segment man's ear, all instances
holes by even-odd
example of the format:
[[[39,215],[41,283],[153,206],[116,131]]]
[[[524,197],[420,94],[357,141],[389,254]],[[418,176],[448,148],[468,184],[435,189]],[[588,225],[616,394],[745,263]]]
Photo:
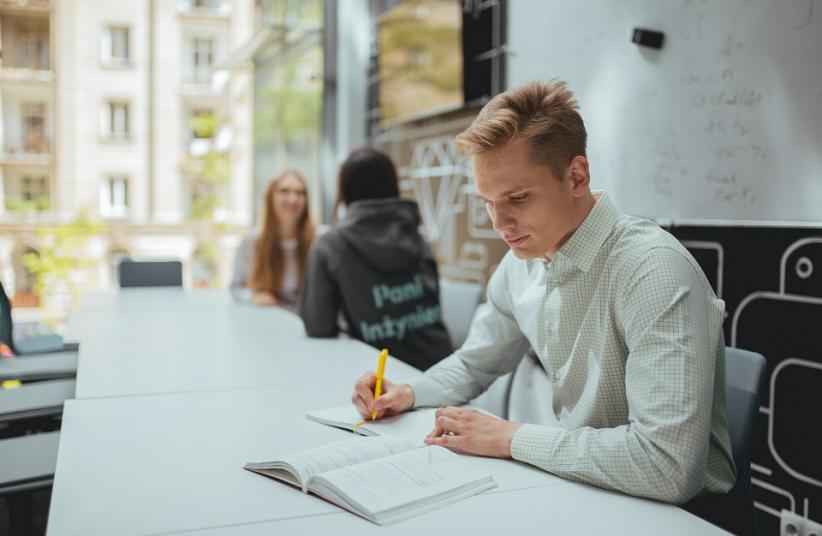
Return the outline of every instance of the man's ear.
[[[575,197],[579,197],[589,191],[590,180],[589,167],[588,161],[586,157],[579,155],[573,158],[570,163],[568,172],[571,180],[571,192]]]

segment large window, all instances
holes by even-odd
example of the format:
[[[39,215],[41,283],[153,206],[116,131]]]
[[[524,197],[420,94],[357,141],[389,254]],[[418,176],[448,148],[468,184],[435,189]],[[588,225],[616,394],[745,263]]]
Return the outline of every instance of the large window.
[[[214,39],[206,38],[195,38],[193,41],[193,54],[192,58],[193,62],[193,78],[196,83],[209,83],[211,76],[211,72],[214,62]]]
[[[260,210],[263,195],[268,183],[276,173],[271,170],[296,169],[305,175],[309,183],[310,202],[315,213],[319,213],[320,190],[319,185],[322,157],[321,147],[324,65],[324,59],[321,35],[323,20],[323,2],[319,0],[306,0],[299,2],[287,0],[261,0],[261,20],[270,25],[287,29],[287,34],[282,43],[275,42],[260,50],[256,56],[254,123],[255,213]]]
[[[47,146],[45,138],[45,103],[25,102],[21,105],[22,137],[23,151],[28,152],[41,153],[47,151]]]
[[[127,65],[130,60],[130,29],[126,26],[110,26],[105,29],[103,36],[102,51],[102,59],[105,64],[116,65]]]
[[[50,190],[50,176],[35,169],[29,169],[15,172],[10,169],[5,177],[4,198],[4,209],[11,214],[29,214],[47,211],[51,209]]]
[[[48,69],[48,35],[45,30],[38,28],[33,28],[29,29],[22,29],[20,35],[20,59],[21,67],[36,69]]]
[[[44,176],[23,175],[20,180],[20,196],[23,201],[36,201],[48,196],[48,179]]]
[[[111,218],[119,218],[128,216],[128,178],[124,176],[109,176],[104,179],[101,185],[100,198],[100,212],[101,216]]]
[[[113,139],[127,139],[130,135],[129,103],[120,101],[109,101],[104,107],[102,114],[101,129],[101,134],[104,138]]]

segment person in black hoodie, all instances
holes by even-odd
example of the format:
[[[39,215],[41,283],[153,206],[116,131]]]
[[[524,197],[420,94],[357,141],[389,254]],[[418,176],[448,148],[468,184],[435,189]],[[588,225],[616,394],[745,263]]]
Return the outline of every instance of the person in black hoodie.
[[[416,201],[399,198],[398,179],[394,165],[388,156],[370,147],[352,152],[339,170],[337,205],[344,204],[347,210],[343,222],[337,227],[316,238],[308,256],[299,303],[299,312],[309,337],[333,337],[342,331],[377,348],[388,348],[391,355],[424,371],[452,352],[452,344],[441,318],[437,266],[432,250],[419,233],[420,217]]]

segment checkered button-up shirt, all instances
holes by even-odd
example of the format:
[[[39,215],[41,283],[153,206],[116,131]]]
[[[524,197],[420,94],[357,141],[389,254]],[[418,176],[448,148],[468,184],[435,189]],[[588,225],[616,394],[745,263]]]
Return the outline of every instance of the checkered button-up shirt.
[[[487,302],[478,312],[464,346],[411,383],[417,406],[462,405],[481,393],[495,378],[514,369],[530,345],[547,373],[553,387],[553,412],[559,425],[522,424],[511,441],[511,456],[565,478],[673,503],[682,503],[703,492],[725,492],[733,486],[735,476],[725,415],[723,314],[725,304],[716,297],[698,264],[676,239],[651,222],[620,214],[605,193],[598,193],[599,200],[582,224],[549,262],[518,259],[509,251],[488,283]]]

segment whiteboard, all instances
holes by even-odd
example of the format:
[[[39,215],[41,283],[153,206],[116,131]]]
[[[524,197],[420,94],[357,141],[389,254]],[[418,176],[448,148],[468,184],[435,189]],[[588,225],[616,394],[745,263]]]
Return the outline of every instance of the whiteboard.
[[[684,220],[757,220],[811,222],[822,220],[822,0],[664,0],[579,0],[571,2],[536,0],[510,0],[509,5],[509,33],[508,88],[535,79],[563,78],[577,97],[588,132],[588,155],[591,163],[592,187],[608,191],[623,212],[657,219]],[[665,32],[662,50],[644,48],[630,42],[634,26]]]

